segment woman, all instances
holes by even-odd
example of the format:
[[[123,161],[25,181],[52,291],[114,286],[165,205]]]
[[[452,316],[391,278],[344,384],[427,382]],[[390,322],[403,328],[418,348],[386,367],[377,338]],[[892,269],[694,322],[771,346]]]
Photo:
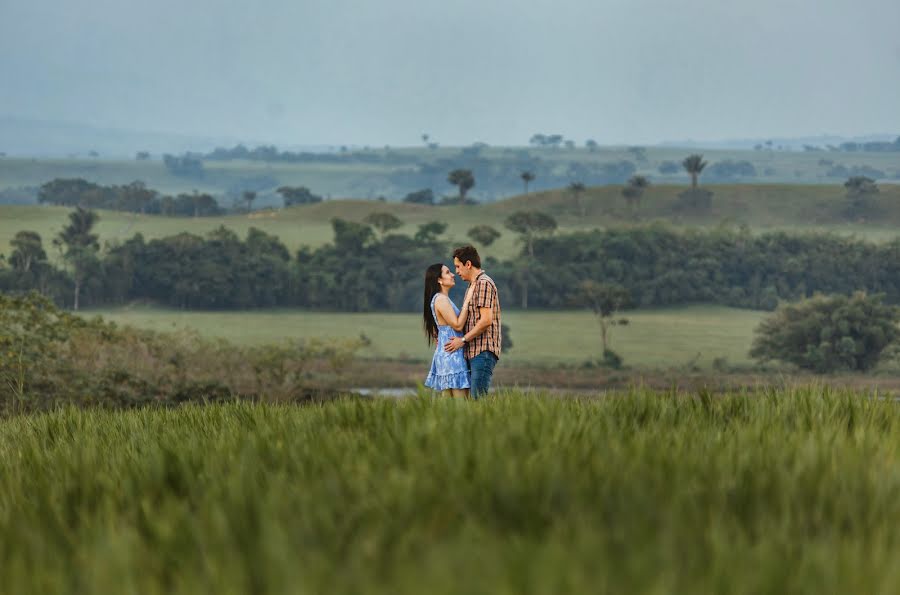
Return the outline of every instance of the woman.
[[[449,291],[455,284],[455,278],[446,265],[438,263],[428,267],[425,274],[424,307],[424,329],[429,345],[437,343],[430,371],[424,384],[434,390],[439,391],[445,396],[468,397],[470,384],[468,368],[462,350],[458,350],[451,353],[444,352],[444,346],[453,336],[460,337],[466,321],[468,305],[471,295],[471,289],[467,291],[461,313],[449,297]]]

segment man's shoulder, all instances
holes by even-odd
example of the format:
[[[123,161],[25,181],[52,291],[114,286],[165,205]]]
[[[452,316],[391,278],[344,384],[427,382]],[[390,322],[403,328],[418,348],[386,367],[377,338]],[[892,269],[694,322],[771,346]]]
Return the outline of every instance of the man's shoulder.
[[[486,273],[482,273],[477,279],[477,283],[482,284],[487,284],[492,286],[496,288],[496,284],[492,278],[488,275]]]

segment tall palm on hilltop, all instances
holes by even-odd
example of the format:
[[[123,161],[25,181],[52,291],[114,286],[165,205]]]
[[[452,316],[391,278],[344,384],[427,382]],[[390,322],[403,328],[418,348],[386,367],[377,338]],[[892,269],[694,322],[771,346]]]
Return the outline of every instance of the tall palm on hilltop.
[[[692,188],[697,188],[698,184],[698,177],[706,166],[707,162],[703,161],[703,156],[698,154],[693,154],[684,159],[682,163],[684,168],[691,176],[692,184]]]

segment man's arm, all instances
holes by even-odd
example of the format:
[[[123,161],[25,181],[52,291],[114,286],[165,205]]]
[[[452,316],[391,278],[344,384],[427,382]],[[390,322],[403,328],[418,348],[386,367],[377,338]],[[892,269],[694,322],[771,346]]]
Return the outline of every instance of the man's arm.
[[[450,352],[456,351],[464,346],[466,342],[473,340],[484,332],[488,328],[490,327],[493,321],[493,309],[490,307],[479,307],[480,318],[473,328],[466,333],[463,338],[455,337],[445,344],[445,351]]]

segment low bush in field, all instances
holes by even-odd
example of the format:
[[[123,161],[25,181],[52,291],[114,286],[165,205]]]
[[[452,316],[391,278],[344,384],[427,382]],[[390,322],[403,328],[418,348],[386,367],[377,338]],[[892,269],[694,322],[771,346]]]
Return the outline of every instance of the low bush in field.
[[[237,346],[226,341],[204,339],[190,332],[162,333],[118,326],[98,318],[87,320],[58,309],[41,296],[12,297],[0,293],[0,408],[40,408],[56,403],[99,404],[129,406],[155,402],[167,403],[194,400],[219,400],[239,397],[275,401],[308,399],[317,395],[321,377],[344,366],[362,345],[361,341],[308,341],[251,347]]]
[[[841,296],[819,296],[794,304],[784,305],[759,325],[750,356],[763,360],[779,360],[795,364],[799,367],[821,373],[840,371],[867,371],[877,364],[884,350],[900,336],[897,325],[900,320],[900,312],[897,307],[883,304],[880,297],[871,297],[859,292],[851,297]]]
[[[345,400],[308,407],[246,403],[111,412],[73,408],[0,420],[0,589],[6,593],[510,593],[895,593],[900,591],[900,543],[894,531],[900,524],[900,409],[895,402],[867,395],[810,389],[756,392],[723,396],[638,392],[591,400],[525,397],[514,393],[476,402],[423,399],[376,401]]]

